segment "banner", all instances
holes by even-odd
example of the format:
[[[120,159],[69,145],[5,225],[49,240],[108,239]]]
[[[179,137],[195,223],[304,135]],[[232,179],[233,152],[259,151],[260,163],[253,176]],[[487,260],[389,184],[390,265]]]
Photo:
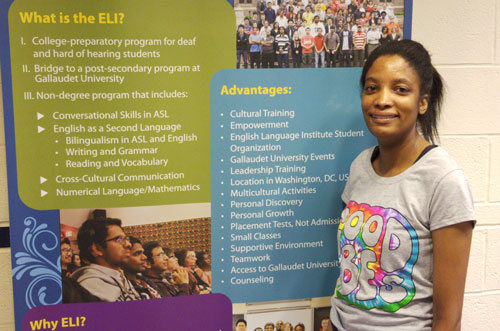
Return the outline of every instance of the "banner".
[[[329,313],[329,303],[339,272],[336,232],[343,207],[339,197],[348,178],[350,164],[358,153],[377,143],[366,129],[360,108],[359,78],[365,57],[383,41],[411,36],[411,1],[375,2],[326,2],[202,1],[99,1],[19,0],[1,2],[0,48],[6,143],[16,330],[90,329],[175,329],[230,330],[242,319],[248,331],[271,324],[282,331],[287,324],[317,330]],[[363,36],[363,49],[354,43]]]

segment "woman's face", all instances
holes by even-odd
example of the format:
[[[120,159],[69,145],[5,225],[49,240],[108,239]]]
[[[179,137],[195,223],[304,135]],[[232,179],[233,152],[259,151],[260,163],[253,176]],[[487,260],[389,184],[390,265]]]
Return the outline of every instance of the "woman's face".
[[[79,256],[80,255],[75,255],[74,258],[74,262],[75,266],[80,267],[81,265],[81,260]]]
[[[197,257],[196,259],[196,255],[194,251],[188,251],[186,255],[185,262],[185,267],[194,267],[196,263]]]
[[[416,134],[417,116],[425,113],[427,106],[427,95],[420,96],[420,79],[417,72],[400,55],[385,55],[376,59],[367,73],[362,96],[362,109],[366,124],[371,133],[378,139],[379,143],[392,144],[404,141],[412,135]]]
[[[211,262],[210,258],[208,254],[204,254],[203,256],[203,260],[204,260],[206,264],[210,265],[211,263]]]
[[[170,270],[176,270],[179,266],[178,260],[174,253],[172,252],[166,257],[168,258],[167,263],[167,269]]]

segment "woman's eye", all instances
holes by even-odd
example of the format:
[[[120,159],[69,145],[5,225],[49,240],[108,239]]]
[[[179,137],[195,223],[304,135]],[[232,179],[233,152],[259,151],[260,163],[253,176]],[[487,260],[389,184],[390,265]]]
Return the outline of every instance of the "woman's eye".
[[[408,93],[409,91],[409,89],[405,87],[399,86],[400,87],[396,87],[396,91],[399,93]]]
[[[364,92],[370,93],[375,91],[376,87],[372,85],[369,85],[364,87]]]

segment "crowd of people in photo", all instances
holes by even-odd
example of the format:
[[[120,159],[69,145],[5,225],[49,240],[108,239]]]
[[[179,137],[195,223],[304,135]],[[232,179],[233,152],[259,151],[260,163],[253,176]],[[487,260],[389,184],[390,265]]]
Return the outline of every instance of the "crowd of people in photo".
[[[198,252],[188,249],[179,249],[174,251],[167,247],[163,247],[157,241],[142,242],[139,238],[127,236],[123,230],[119,219],[107,218],[87,219],[79,229],[77,235],[78,251],[73,252],[69,238],[64,238],[61,242],[61,264],[63,291],[63,302],[67,303],[104,301],[108,302],[138,300],[211,293],[211,266],[210,257],[207,252]]]
[[[298,323],[294,326],[291,322],[285,322],[279,319],[276,323],[270,322],[265,323],[264,327],[258,327],[254,328],[254,331],[306,331],[304,323]],[[247,324],[246,320],[242,319],[238,319],[235,324],[235,331],[247,331]],[[319,331],[326,331],[326,328]]]
[[[366,58],[376,47],[392,40],[402,39],[402,31],[392,7],[385,2],[376,0],[272,0],[259,0],[256,8],[251,17],[245,17],[242,23],[238,25],[236,34],[237,68],[289,68],[291,61],[293,68],[310,67],[362,67]]]
[[[306,331],[304,323],[298,323],[294,326],[291,322],[285,322],[279,319],[276,323],[270,322],[265,323],[264,327],[257,327],[252,331]],[[245,319],[238,319],[235,324],[235,331],[247,331],[247,323]],[[321,326],[317,331],[326,331],[330,322],[329,317],[326,317],[321,320]]]

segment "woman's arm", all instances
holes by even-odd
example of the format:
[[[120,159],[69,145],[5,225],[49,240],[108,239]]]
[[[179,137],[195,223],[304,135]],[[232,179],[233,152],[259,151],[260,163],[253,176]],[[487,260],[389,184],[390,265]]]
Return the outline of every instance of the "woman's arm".
[[[433,324],[432,331],[446,330],[447,331],[460,330],[461,326],[461,320],[466,274],[472,237],[473,221],[456,224],[439,229],[432,232],[433,248]]]

